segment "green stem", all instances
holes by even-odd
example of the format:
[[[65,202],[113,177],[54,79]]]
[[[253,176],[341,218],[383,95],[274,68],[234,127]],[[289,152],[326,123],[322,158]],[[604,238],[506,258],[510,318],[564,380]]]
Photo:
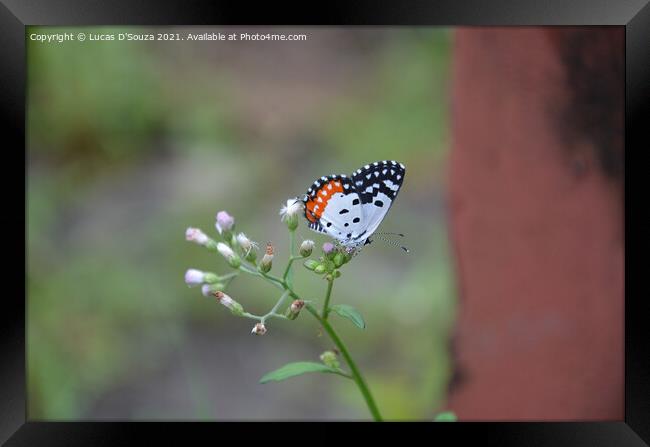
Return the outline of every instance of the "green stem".
[[[329,303],[333,286],[334,278],[328,279],[328,285],[322,315],[308,302],[305,306],[308,311],[318,320],[343,356],[351,371],[351,375],[344,373],[338,374],[350,378],[355,382],[361,393],[367,405],[372,416],[375,421],[382,421],[382,417],[371,393],[360,371],[343,342],[332,327],[327,320],[329,309]],[[244,263],[239,267],[243,271],[264,278],[277,287],[282,288],[285,292],[275,306],[267,315],[260,317],[247,313],[243,316],[256,319],[261,318],[263,322],[267,317],[274,316],[284,318],[286,317],[275,312],[288,295],[296,299],[301,299],[294,291],[290,275],[293,260],[299,259],[293,255],[294,237],[294,232],[290,230],[290,258],[282,279],[273,275],[261,272],[253,267]]]
[[[282,295],[270,312],[263,316],[260,323],[264,323],[265,321],[269,316],[278,315],[276,312],[281,305],[289,294],[290,293],[287,289]]]
[[[382,417],[371,393],[361,373],[342,340],[338,336],[327,320],[321,317],[318,313],[310,304],[305,306],[310,313],[319,321],[324,328],[343,356],[351,371],[352,378],[355,382],[360,390],[367,405],[375,421],[382,421]]]
[[[327,320],[329,312],[329,304],[332,290],[334,281],[334,278],[330,278],[332,279],[328,279],[328,286],[324,303],[322,313],[321,311],[322,319]]]
[[[237,271],[222,276],[218,276],[219,280],[223,281],[234,278],[234,277],[238,276],[239,272]]]

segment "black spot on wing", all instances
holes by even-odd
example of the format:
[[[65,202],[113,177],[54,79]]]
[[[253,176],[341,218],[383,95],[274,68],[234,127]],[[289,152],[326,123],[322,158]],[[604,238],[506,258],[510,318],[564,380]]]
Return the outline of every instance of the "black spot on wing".
[[[358,169],[352,174],[351,178],[357,193],[359,194],[362,204],[373,203],[376,196],[381,192],[394,201],[400,189],[404,179],[405,173],[405,167],[403,164],[393,160],[385,160],[368,164]]]
[[[343,209],[339,211],[339,214],[342,214],[340,215],[348,213],[350,211],[347,209]]]

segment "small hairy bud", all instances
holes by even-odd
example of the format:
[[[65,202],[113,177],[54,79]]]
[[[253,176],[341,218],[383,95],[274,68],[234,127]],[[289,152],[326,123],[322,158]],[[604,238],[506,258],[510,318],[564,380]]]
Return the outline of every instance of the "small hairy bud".
[[[267,273],[271,270],[272,266],[272,262],[274,255],[274,249],[271,243],[269,242],[266,247],[265,253],[260,263],[259,267],[262,272]]]
[[[298,300],[293,301],[288,310],[286,314],[286,315],[289,319],[293,320],[297,317],[301,310],[304,306],[304,301],[300,299],[296,299]]]
[[[226,307],[229,308],[234,315],[240,316],[244,313],[244,309],[239,303],[235,301],[229,296],[217,289],[213,294],[216,298],[218,302],[222,304]]]
[[[332,351],[326,351],[321,354],[320,358],[323,363],[331,368],[339,368],[340,364],[335,353]]]
[[[264,335],[267,331],[267,330],[264,324],[260,323],[257,323],[253,328],[251,332],[256,335]]]
[[[312,252],[313,248],[315,244],[312,240],[304,240],[299,248],[301,256],[306,257],[310,256]]]

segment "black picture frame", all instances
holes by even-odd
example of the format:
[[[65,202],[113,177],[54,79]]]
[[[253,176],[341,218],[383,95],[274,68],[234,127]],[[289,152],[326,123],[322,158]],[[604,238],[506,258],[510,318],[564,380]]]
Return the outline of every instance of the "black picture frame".
[[[15,283],[20,265],[12,254],[26,253],[19,237],[12,237],[28,218],[18,190],[21,163],[26,169],[25,134],[25,97],[26,79],[25,26],[30,25],[277,25],[435,25],[439,26],[592,25],[616,25],[625,27],[626,57],[625,153],[630,154],[631,145],[638,146],[636,154],[649,147],[645,120],[650,88],[650,7],[648,1],[562,0],[435,1],[415,0],[379,4],[370,0],[350,2],[341,0],[301,5],[263,3],[253,6],[244,2],[188,1],[148,1],[56,0],[52,1],[0,0],[0,105],[4,143],[3,195],[14,207],[4,209],[5,237],[5,260],[10,259],[5,270],[9,282]],[[625,287],[625,417],[623,421],[585,422],[409,424],[365,424],[364,429],[388,433],[407,428],[430,432],[426,441],[441,444],[444,438],[454,439],[455,444],[473,437],[488,445],[536,445],[640,446],[650,442],[650,354],[646,340],[644,294],[632,288],[631,275],[626,268]],[[222,436],[225,424],[187,423],[179,424],[108,422],[81,422],[77,423],[31,422],[26,419],[25,338],[25,286],[19,284],[15,291],[5,290],[0,313],[0,440],[8,446],[67,445],[121,445],[140,440],[164,439],[168,443],[183,443],[188,436]],[[625,226],[631,225],[629,162],[625,159]],[[626,227],[625,253],[628,260],[640,244],[630,242],[631,234]],[[25,174],[23,198],[27,199]],[[291,431],[279,428],[289,438]],[[254,432],[250,432],[251,441],[256,442]],[[243,427],[230,428],[233,434]]]

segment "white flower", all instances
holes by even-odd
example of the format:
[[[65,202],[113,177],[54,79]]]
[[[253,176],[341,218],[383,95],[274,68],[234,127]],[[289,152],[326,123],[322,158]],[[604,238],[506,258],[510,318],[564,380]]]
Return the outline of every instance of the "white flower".
[[[267,244],[265,253],[260,263],[259,267],[263,273],[267,273],[271,270],[272,266],[272,261],[274,257],[274,249],[271,243],[267,243]]]
[[[235,255],[235,254],[231,248],[226,244],[220,241],[217,245],[217,249],[222,256],[228,260],[232,259]]]
[[[205,282],[205,272],[195,269],[188,269],[185,274],[185,282],[190,286],[195,285],[199,285]]]
[[[256,242],[252,241],[242,232],[236,236],[237,241],[240,246],[244,251],[244,252],[248,252],[252,249],[257,249],[258,246]]]
[[[215,290],[213,290],[213,288],[214,286],[210,284],[204,284],[201,289],[202,294],[207,297],[215,295],[214,294]]]
[[[303,207],[302,201],[297,198],[291,198],[287,200],[286,205],[282,207],[279,213],[281,216],[283,221],[290,217],[298,215],[302,211]]]
[[[259,335],[264,335],[267,331],[267,330],[264,324],[260,323],[257,323],[253,328],[251,332],[252,334]]]
[[[188,227],[185,234],[187,242],[188,241],[194,242],[200,245],[206,245],[210,239],[208,236],[199,229],[190,227],[189,229]]]
[[[238,268],[241,264],[241,260],[228,245],[220,241],[217,245],[217,249],[219,252],[228,262],[233,268]]]

